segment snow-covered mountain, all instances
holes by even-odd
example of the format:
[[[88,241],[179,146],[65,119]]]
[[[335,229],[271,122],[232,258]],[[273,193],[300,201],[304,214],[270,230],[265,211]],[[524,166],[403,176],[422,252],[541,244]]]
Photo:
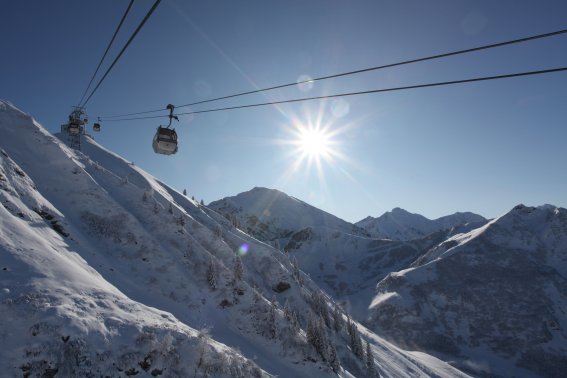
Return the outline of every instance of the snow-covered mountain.
[[[240,227],[258,239],[276,246],[289,254],[298,261],[300,267],[322,288],[349,310],[355,319],[362,320],[368,318],[368,307],[374,295],[376,284],[389,273],[407,268],[426,251],[455,233],[463,232],[464,224],[458,229],[452,227],[451,218],[456,225],[467,219],[477,219],[469,213],[458,213],[454,216],[442,217],[438,223],[416,214],[411,214],[396,208],[392,213],[397,223],[393,224],[411,224],[428,232],[423,232],[413,241],[381,240],[371,238],[369,232],[277,190],[264,188],[255,188],[249,191],[211,203],[209,207],[221,213],[234,224]],[[386,214],[381,219],[391,219]]]
[[[208,207],[216,210],[237,224],[242,229],[261,240],[266,241],[287,240],[294,233],[300,230],[316,230],[320,233],[329,234],[337,231],[359,236],[370,236],[364,230],[337,217],[312,206],[302,201],[277,190],[258,187],[234,196],[211,202]]]
[[[326,213],[306,205],[290,210],[297,200],[282,193],[267,189],[256,189],[233,197],[210,204],[234,223],[245,225],[254,236],[267,242],[277,242],[317,284],[348,308],[355,318],[364,319],[370,314],[367,325],[379,334],[386,334],[391,341],[403,347],[433,353],[476,375],[543,377],[563,376],[566,366],[567,336],[567,211],[547,205],[539,208],[516,207],[511,213],[490,222],[480,216],[470,213],[459,213],[433,220],[397,209],[380,217],[388,232],[422,237],[411,241],[385,240],[368,237],[360,232],[352,233],[352,226],[340,223],[333,228],[317,229],[317,223],[309,220],[324,217]],[[277,197],[278,208],[256,204],[255,193],[262,199]],[[287,209],[285,219],[297,220],[283,223],[277,209]],[[269,217],[260,216],[266,208]]]
[[[345,376],[367,376],[374,368],[387,377],[460,377],[465,375],[430,355],[401,350],[350,319],[282,252],[249,236],[216,212],[202,206],[157,180],[136,166],[100,146],[88,136],[81,136],[81,152],[65,145],[66,135],[55,138],[29,116],[0,100],[0,288],[0,338],[4,346],[0,358],[0,371],[7,376],[224,376],[239,377],[278,375],[284,377]],[[368,341],[369,355],[363,344]]]
[[[366,230],[374,237],[383,239],[400,240],[409,240],[418,239],[438,231],[449,229],[459,226],[468,225],[470,230],[481,226],[487,222],[485,218],[479,215],[469,212],[458,212],[451,215],[444,216],[434,220],[431,220],[421,215],[412,213],[400,208],[394,208],[393,210],[385,213],[378,218],[368,217],[356,223],[356,225]]]
[[[417,260],[411,268],[391,274],[379,283],[371,308],[370,326],[377,332],[406,347],[425,351],[455,361],[461,368],[471,371],[474,375],[564,377],[567,366],[567,209],[550,206],[530,207],[519,205],[508,213],[469,233],[456,235],[433,248]]]

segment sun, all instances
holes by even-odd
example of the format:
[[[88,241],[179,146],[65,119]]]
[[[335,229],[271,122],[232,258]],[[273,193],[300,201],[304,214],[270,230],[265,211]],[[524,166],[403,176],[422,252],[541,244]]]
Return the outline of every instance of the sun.
[[[308,122],[304,123],[296,121],[289,131],[290,137],[285,144],[290,144],[293,148],[288,151],[293,161],[292,170],[296,171],[303,166],[308,172],[312,166],[316,168],[320,176],[322,176],[323,165],[334,165],[337,158],[341,158],[342,156],[338,149],[339,142],[336,139],[336,130],[332,131],[330,125],[323,125],[319,123],[314,123]]]
[[[326,157],[330,156],[332,143],[329,132],[328,133],[323,130],[314,128],[304,128],[306,127],[300,129],[297,138],[297,144],[303,155],[306,155],[311,158]]]
[[[323,194],[327,189],[326,171],[334,177],[343,175],[349,180],[353,180],[347,170],[356,164],[343,152],[352,137],[351,131],[357,127],[357,119],[346,123],[342,116],[346,114],[331,111],[324,103],[316,109],[309,107],[304,108],[302,114],[295,114],[281,111],[287,118],[286,122],[281,124],[281,136],[269,142],[281,146],[281,161],[289,163],[282,171],[275,185],[276,187],[284,187],[289,184],[311,182],[313,178],[319,181],[319,187]]]

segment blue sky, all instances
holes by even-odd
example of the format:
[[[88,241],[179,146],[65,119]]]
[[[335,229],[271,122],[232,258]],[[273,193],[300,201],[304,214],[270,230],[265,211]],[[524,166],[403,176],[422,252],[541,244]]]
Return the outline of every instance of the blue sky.
[[[179,153],[170,157],[153,154],[150,142],[161,119],[103,123],[96,140],[176,188],[207,202],[261,186],[279,189],[349,221],[357,221],[369,215],[376,216],[397,206],[433,218],[457,211],[473,211],[488,217],[498,216],[519,203],[534,205],[549,203],[567,208],[567,73],[345,98],[341,100],[307,102],[182,117],[176,126],[179,136]],[[567,1],[523,0],[340,1],[336,0],[284,1],[202,1],[164,0],[86,107],[91,118],[154,109],[172,103],[177,105],[298,80],[303,75],[316,77],[488,44],[566,28]],[[0,34],[3,38],[0,65],[0,96],[29,113],[51,131],[56,131],[80,98],[126,6],[128,0],[66,1],[3,1],[0,17]],[[319,82],[305,92],[296,87],[199,106],[195,110],[307,96],[399,86],[567,66],[567,35],[467,55]],[[319,124],[334,135],[332,149],[337,155],[332,161],[322,159],[320,169],[302,162],[291,170],[299,157],[292,144],[298,137],[291,131],[300,124]],[[111,53],[112,59],[154,1],[137,0]]]

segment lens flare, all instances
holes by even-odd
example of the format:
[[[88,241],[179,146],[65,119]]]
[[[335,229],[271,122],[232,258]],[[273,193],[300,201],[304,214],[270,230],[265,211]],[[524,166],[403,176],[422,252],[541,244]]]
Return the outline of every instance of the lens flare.
[[[335,100],[334,100],[331,106],[331,111],[334,117],[339,118],[341,118],[345,116],[349,113],[350,107],[349,103],[346,100],[342,99],[337,99]]]
[[[303,92],[307,92],[311,90],[314,86],[314,82],[312,78],[308,75],[301,75],[297,80],[297,84],[299,89]]]
[[[239,256],[243,256],[247,254],[249,250],[249,245],[246,243],[244,243],[238,248],[237,253]]]

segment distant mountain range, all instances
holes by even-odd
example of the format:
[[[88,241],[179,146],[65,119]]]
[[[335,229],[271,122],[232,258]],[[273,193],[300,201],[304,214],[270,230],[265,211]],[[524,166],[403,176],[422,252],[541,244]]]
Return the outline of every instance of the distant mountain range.
[[[267,242],[297,259],[302,269],[320,286],[330,293],[348,309],[356,319],[363,320],[368,316],[368,306],[374,294],[375,285],[390,272],[405,269],[426,250],[456,233],[462,233],[487,222],[483,217],[470,213],[458,213],[432,221],[424,217],[398,208],[378,218],[367,218],[367,222],[350,223],[277,190],[257,187],[249,191],[210,203],[209,207],[221,213],[235,225],[262,241]],[[404,231],[405,238],[380,238],[376,233],[376,227],[365,228],[368,224],[392,231]],[[406,240],[410,234],[420,235],[412,240]]]
[[[567,370],[567,209],[552,206],[528,207],[519,205],[506,214],[471,232],[453,236],[423,254],[408,269],[391,273],[379,283],[370,310],[369,324],[374,331],[405,347],[427,351],[458,360],[460,369],[488,376],[534,376],[534,372],[543,377],[564,377]]]
[[[391,211],[387,212],[376,218],[368,217],[356,223],[356,225],[368,231],[373,237],[385,239],[398,240],[411,240],[420,238],[441,230],[450,229],[457,226],[471,226],[475,228],[480,226],[487,222],[485,218],[479,215],[469,212],[459,212],[432,220],[418,214],[414,214],[400,208],[395,208]]]
[[[368,327],[402,347],[434,354],[475,375],[490,376],[563,377],[567,364],[567,210],[548,205],[535,208],[519,205],[503,216],[491,221],[472,213],[458,213],[432,220],[397,208],[377,218],[369,217],[353,225],[278,191],[264,188],[255,188],[248,192],[213,202],[210,206],[254,236],[287,252],[314,281],[343,305],[355,318],[365,322]]]

